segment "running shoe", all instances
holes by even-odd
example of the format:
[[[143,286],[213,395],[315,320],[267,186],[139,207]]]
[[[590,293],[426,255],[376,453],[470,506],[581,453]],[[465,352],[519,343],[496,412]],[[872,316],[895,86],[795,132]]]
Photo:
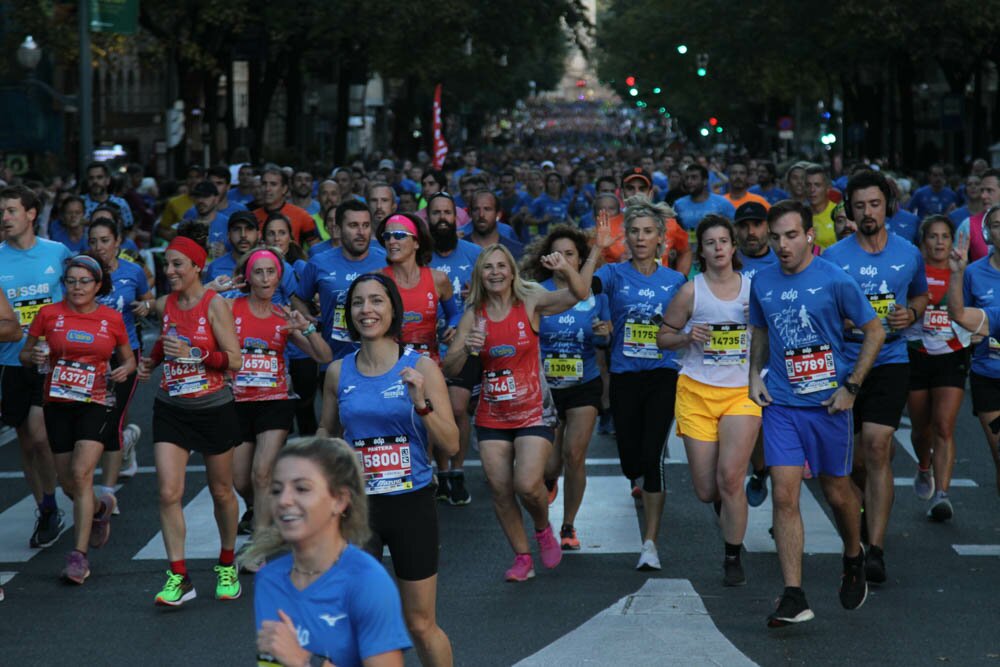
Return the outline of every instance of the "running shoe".
[[[123,431],[122,436],[122,466],[118,476],[125,478],[130,478],[134,476],[138,470],[138,464],[136,452],[136,447],[141,435],[141,428],[135,424],[128,424]]]
[[[882,548],[874,545],[870,545],[865,560],[865,572],[866,580],[874,584],[881,584],[887,581],[886,567],[884,561],[884,553]]]
[[[238,524],[238,534],[243,535],[252,535],[254,523],[254,513],[252,507],[245,511]]]
[[[167,572],[168,578],[163,588],[156,596],[154,601],[156,605],[165,606],[178,607],[187,602],[196,598],[196,591],[190,579],[187,575],[178,574],[168,570]]]
[[[449,480],[449,492],[447,500],[452,506],[463,506],[471,503],[471,495],[465,486],[464,473],[453,473]]]
[[[29,541],[30,548],[43,548],[51,546],[58,538],[63,528],[62,512],[58,510],[36,510],[37,517],[34,531]]]
[[[538,544],[539,548],[540,557],[544,566],[550,569],[555,568],[561,562],[562,556],[562,551],[559,543],[554,536],[551,524],[548,524],[544,530],[535,532],[535,538]]]
[[[535,576],[535,572],[533,566],[533,560],[530,554],[517,554],[513,564],[505,573],[505,580],[508,582],[522,582]]]
[[[917,497],[922,500],[929,500],[934,496],[935,488],[935,482],[932,469],[922,470],[918,468],[918,470],[914,478],[913,483],[914,491]]]
[[[238,577],[238,573],[235,565],[225,565],[217,564],[213,568],[217,576],[216,599],[221,600],[234,600],[240,597],[242,592]]]
[[[631,497],[636,500],[640,500],[641,502],[642,496],[642,490],[640,486],[634,483],[631,490]]]
[[[558,496],[558,479],[553,480],[545,480],[545,485],[548,492],[548,504],[552,505]]]
[[[572,525],[564,524],[561,529],[560,534],[560,545],[563,550],[578,550],[582,547],[577,537],[575,529]]]
[[[790,590],[786,588],[779,601],[776,610],[768,616],[767,626],[771,628],[779,628],[812,620],[816,617],[809,607],[804,594],[801,590]]]
[[[117,504],[115,496],[107,493],[101,496],[98,502],[98,508],[93,517],[89,543],[91,548],[101,548],[108,542],[110,535],[110,521],[113,511]]]
[[[90,574],[89,563],[86,555],[76,550],[72,550],[66,559],[66,565],[62,572],[62,577],[70,582],[82,585],[86,579]]]
[[[450,502],[450,487],[451,489],[450,480],[451,482],[450,476],[443,473],[437,473],[437,483],[436,500],[443,502]]]
[[[934,521],[941,522],[949,521],[953,516],[954,510],[947,493],[939,491],[936,495],[933,503],[927,513],[928,518]]]
[[[649,571],[660,570],[661,566],[656,546],[652,540],[646,540],[642,546],[639,559],[637,564],[636,569],[642,571]]]
[[[740,558],[736,557],[724,557],[724,574],[723,585],[729,587],[742,586],[746,584],[746,578],[744,569]]]
[[[758,507],[765,501],[768,495],[768,490],[766,482],[767,475],[766,471],[759,474],[755,471],[749,478],[746,485],[746,493],[748,504],[752,507]]]
[[[840,602],[845,609],[853,610],[862,606],[867,598],[868,588],[864,568],[865,556],[863,548],[858,559],[843,558],[843,570],[842,581],[839,593]]]

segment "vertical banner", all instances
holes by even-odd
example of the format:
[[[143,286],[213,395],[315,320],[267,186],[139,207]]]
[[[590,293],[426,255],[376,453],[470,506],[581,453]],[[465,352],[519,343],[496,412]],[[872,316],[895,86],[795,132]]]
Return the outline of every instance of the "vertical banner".
[[[443,135],[442,110],[441,100],[442,84],[437,84],[435,88],[433,107],[433,117],[432,121],[433,129],[433,168],[438,170],[442,168],[449,149]]]

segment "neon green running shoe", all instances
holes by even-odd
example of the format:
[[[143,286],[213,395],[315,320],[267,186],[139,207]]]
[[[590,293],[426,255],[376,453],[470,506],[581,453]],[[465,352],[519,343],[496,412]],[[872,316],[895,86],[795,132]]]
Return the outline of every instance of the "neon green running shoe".
[[[221,600],[233,600],[239,598],[242,592],[241,586],[238,579],[238,573],[235,564],[231,565],[223,565],[219,564],[213,568],[217,575],[216,599]]]
[[[161,591],[155,596],[155,605],[177,607],[188,601],[196,598],[196,592],[192,582],[186,575],[176,574],[171,571],[167,571],[168,578],[166,583]]]

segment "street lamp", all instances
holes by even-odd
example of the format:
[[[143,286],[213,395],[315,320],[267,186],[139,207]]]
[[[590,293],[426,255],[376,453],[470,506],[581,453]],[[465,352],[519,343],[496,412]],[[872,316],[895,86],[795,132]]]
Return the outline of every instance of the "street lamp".
[[[42,55],[41,49],[33,39],[32,35],[28,35],[22,43],[18,47],[16,56],[19,64],[24,68],[32,72],[36,69],[40,62]]]

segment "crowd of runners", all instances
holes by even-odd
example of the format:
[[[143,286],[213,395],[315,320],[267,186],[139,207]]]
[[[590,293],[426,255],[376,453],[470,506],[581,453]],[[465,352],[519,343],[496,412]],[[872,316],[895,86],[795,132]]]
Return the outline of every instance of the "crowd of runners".
[[[918,462],[912,485],[932,521],[950,521],[955,512],[948,495],[955,455],[954,430],[967,384],[1000,480],[1000,252],[1000,173],[977,160],[954,191],[942,166],[930,167],[923,187],[865,162],[836,177],[821,165],[642,151],[562,148],[483,153],[468,148],[445,170],[387,159],[322,170],[245,163],[190,168],[178,194],[159,203],[140,166],[113,173],[105,162],[89,165],[78,194],[29,183],[3,187],[0,259],[1,420],[16,429],[26,478],[38,506],[31,547],[53,546],[72,511],[73,537],[61,577],[83,585],[120,512],[114,487],[137,471],[136,442],[151,428],[167,572],[155,604],[177,607],[197,596],[185,556],[184,480],[191,453],[202,454],[219,535],[215,598],[241,597],[240,572],[257,572],[256,605],[260,659],[280,664],[399,664],[411,641],[424,665],[451,665],[451,643],[436,619],[439,507],[490,501],[512,552],[490,564],[497,580],[524,582],[543,568],[558,568],[564,551],[582,548],[575,520],[585,510],[587,448],[595,431],[615,437],[626,486],[642,513],[635,568],[659,571],[658,534],[666,519],[664,448],[672,427],[683,440],[695,496],[718,514],[720,582],[731,587],[753,581],[741,558],[749,508],[773,497],[773,533],[785,587],[766,624],[777,628],[813,619],[803,588],[801,561],[805,531],[798,503],[803,478],[817,477],[844,544],[840,604],[856,610],[893,563],[885,547],[895,492],[891,467],[894,433],[908,408]],[[471,498],[463,465],[475,441],[491,498]],[[129,421],[138,382],[155,383],[151,424]],[[332,600],[354,631],[333,636]],[[376,564],[386,547],[396,581]],[[550,523],[549,506],[563,503],[561,526]],[[57,484],[72,501],[72,508],[57,505]],[[252,535],[243,552],[235,552],[239,533]]]

